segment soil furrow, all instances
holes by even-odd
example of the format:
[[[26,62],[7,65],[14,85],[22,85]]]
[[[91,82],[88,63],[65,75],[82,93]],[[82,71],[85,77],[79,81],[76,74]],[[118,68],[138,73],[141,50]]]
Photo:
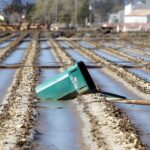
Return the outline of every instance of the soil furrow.
[[[29,148],[31,139],[33,138],[32,130],[35,119],[36,112],[34,109],[34,103],[33,105],[35,98],[34,87],[36,83],[38,71],[36,67],[32,67],[28,68],[24,67],[17,70],[13,83],[11,86],[8,94],[4,100],[3,106],[1,107],[0,116],[0,148],[1,150],[12,149],[22,149]],[[38,34],[35,34],[28,49],[27,49],[26,53],[24,57],[23,64],[29,66],[35,65],[37,61],[38,51]]]
[[[78,99],[74,100],[75,105],[76,104],[77,108],[80,112],[80,115],[83,120],[85,125],[83,129],[82,128],[83,135],[85,138],[85,142],[89,145],[91,149],[104,150],[121,149],[125,150],[132,149],[143,150],[145,149],[140,140],[136,132],[133,128],[130,122],[127,117],[122,115],[112,103],[106,101],[104,97],[100,95],[92,94],[94,95],[79,96]],[[55,51],[58,55],[61,61],[66,60],[74,64],[74,60],[63,50],[60,47],[56,42],[51,39],[50,43]],[[99,110],[97,113],[95,112],[94,109]],[[105,128],[109,129],[107,133]],[[107,121],[107,117],[111,119]],[[66,67],[68,66],[66,63]],[[120,119],[118,122],[118,118]],[[124,126],[124,131],[123,129]]]
[[[96,62],[100,63],[102,65],[106,66],[107,69],[110,70],[118,76],[122,78],[127,82],[132,85],[132,86],[138,88],[136,89],[146,94],[150,94],[150,83],[149,83],[143,79],[140,78],[136,76],[136,75],[129,72],[125,69],[121,67],[115,65],[110,61],[109,61],[102,57],[98,56],[91,51],[82,47],[78,46],[80,45],[72,41],[71,43],[76,50],[80,50],[78,51],[87,57],[95,61]]]
[[[6,47],[1,49],[0,52],[0,62],[10,55],[10,53],[14,50],[17,45],[19,45],[28,34],[29,33],[22,33],[16,40],[11,43]]]

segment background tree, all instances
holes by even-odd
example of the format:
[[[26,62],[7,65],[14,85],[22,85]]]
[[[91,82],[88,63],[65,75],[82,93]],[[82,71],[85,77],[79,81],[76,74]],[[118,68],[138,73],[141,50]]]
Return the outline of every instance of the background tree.
[[[110,14],[118,11],[122,9],[123,9],[124,4],[124,0],[96,0],[93,2],[94,12],[95,14],[99,14],[100,17],[102,22],[105,21],[107,21],[108,17]]]
[[[78,13],[77,19],[78,17],[78,23],[81,25],[85,25],[86,18],[87,20],[90,14],[88,1],[86,0],[84,0],[80,6]]]
[[[37,0],[35,6],[31,11],[30,15],[33,21],[45,22],[43,21],[45,20],[50,23],[55,22],[56,22],[56,19],[59,22],[64,22],[68,23],[70,22],[74,23],[76,18],[75,15],[75,4],[76,0]],[[116,12],[122,9],[123,9],[123,0],[92,0],[92,20],[94,19],[94,15],[93,14],[99,15],[102,21],[106,21],[108,18],[109,14]],[[86,18],[89,19],[90,12],[89,9],[89,0],[78,0],[78,12],[77,16],[78,22],[80,25],[84,25],[85,24],[85,20]]]
[[[14,12],[21,13],[22,13],[24,8],[26,7],[22,4],[16,3],[18,4],[11,3],[9,6],[8,4],[4,10],[4,12],[7,12],[5,13],[10,14]]]
[[[31,22],[32,20],[33,15],[36,9],[35,4],[31,3],[27,3],[26,8],[26,16],[27,20]]]

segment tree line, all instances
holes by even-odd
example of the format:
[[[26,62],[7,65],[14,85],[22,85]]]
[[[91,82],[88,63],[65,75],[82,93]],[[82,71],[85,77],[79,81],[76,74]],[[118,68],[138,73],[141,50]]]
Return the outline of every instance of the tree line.
[[[86,20],[88,23],[89,21],[93,22],[95,18],[95,15],[99,15],[101,21],[103,22],[107,20],[110,13],[116,12],[123,8],[123,0],[36,0],[35,4],[29,5],[26,7],[27,17],[29,21],[44,23],[64,22],[67,23],[77,23],[81,25],[85,25]],[[22,10],[21,6],[14,6],[13,4],[4,9],[6,10],[5,11],[12,13],[12,11],[17,11],[20,13]]]

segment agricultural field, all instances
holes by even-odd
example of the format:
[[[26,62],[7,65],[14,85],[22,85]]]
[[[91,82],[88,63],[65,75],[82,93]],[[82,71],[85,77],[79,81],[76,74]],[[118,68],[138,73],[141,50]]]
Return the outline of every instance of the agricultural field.
[[[117,34],[113,33],[107,34],[103,34],[93,37],[87,36],[83,37],[75,36],[71,38],[60,37],[56,38],[52,37],[50,32],[38,31],[28,31],[12,33],[0,33],[0,106],[0,150],[20,150],[24,149],[41,150],[132,150],[141,150],[150,149],[150,122],[149,118],[150,110],[150,42],[148,33],[123,33]],[[94,93],[80,95],[75,99],[55,101],[42,101],[38,99],[35,90],[36,86],[46,80],[53,78],[68,67],[82,60],[86,65],[95,83],[98,90]],[[122,96],[122,98],[110,98],[103,93],[110,93]]]

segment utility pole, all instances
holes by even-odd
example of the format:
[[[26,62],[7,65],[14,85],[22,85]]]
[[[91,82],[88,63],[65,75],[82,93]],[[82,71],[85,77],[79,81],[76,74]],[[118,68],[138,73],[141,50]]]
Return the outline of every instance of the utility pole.
[[[75,0],[75,25],[79,24],[78,23],[78,0]]]
[[[58,0],[56,0],[56,8],[55,12],[56,10],[55,15],[55,21],[57,24],[58,20]]]
[[[44,23],[46,26],[47,14],[47,0],[45,0],[44,3],[45,10],[44,15]]]
[[[92,0],[89,0],[89,10],[90,12],[89,17],[89,21],[91,27],[92,21]]]

